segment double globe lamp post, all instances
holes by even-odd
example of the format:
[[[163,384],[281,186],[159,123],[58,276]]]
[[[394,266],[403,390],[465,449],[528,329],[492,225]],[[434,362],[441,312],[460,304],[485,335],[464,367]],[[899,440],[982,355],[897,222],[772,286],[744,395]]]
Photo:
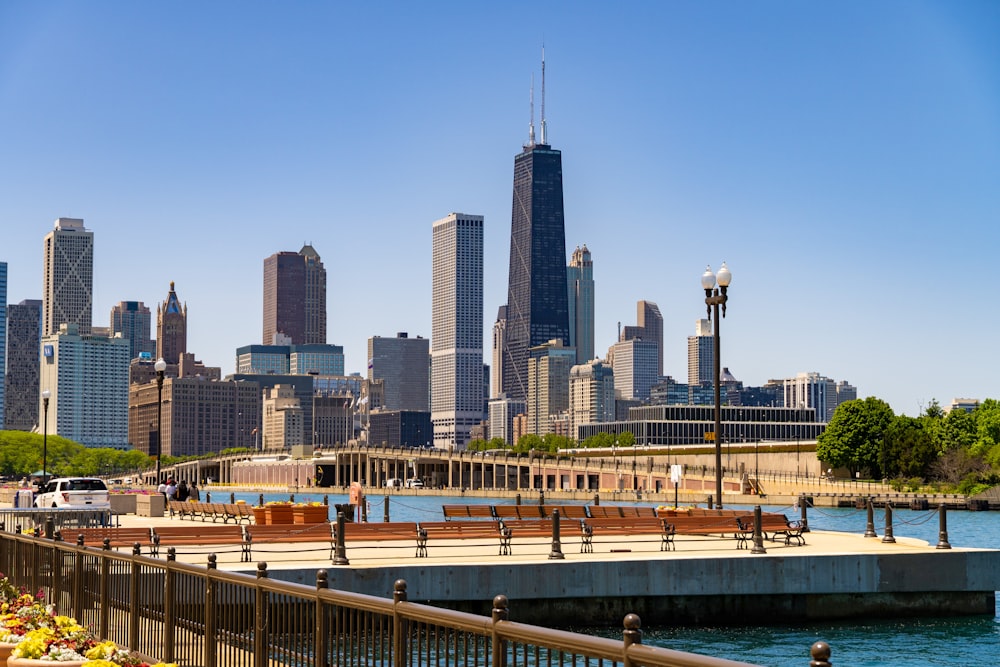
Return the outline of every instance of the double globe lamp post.
[[[41,392],[43,404],[43,449],[42,472],[40,486],[44,491],[44,486],[47,482],[48,478],[47,463],[47,416],[51,394],[50,390],[46,389]]]
[[[154,366],[157,376],[158,399],[157,404],[157,425],[156,448],[156,462],[155,466],[156,484],[160,484],[161,464],[162,428],[162,396],[165,370],[167,364],[162,357],[155,362]]]
[[[714,371],[714,430],[713,437],[715,446],[716,490],[717,506],[720,510],[723,506],[723,476],[721,450],[721,401],[720,382],[721,372],[720,339],[720,305],[722,318],[726,315],[727,291],[732,279],[732,275],[724,261],[716,275],[709,265],[701,278],[701,285],[705,292],[705,301],[709,320],[713,318],[714,310],[713,343]]]

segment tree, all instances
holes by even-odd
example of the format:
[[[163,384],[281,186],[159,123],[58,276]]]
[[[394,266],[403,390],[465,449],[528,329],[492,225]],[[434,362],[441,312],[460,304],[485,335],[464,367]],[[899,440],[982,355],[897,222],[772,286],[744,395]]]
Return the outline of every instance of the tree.
[[[879,455],[884,444],[884,436],[895,416],[890,406],[885,402],[874,397],[846,401],[838,406],[826,429],[818,438],[816,453],[819,459],[835,467],[846,467],[852,475],[865,469],[874,477],[882,477]]]
[[[581,445],[583,448],[611,448],[614,444],[614,438],[611,433],[601,432],[593,435],[585,439]]]
[[[926,417],[917,418],[900,415],[894,418],[885,433],[884,444],[879,456],[879,464],[883,476],[911,478],[915,477],[926,478],[937,456],[937,449],[928,424],[931,420]]]
[[[635,435],[631,431],[626,431],[617,436],[617,446],[622,447],[631,447],[635,445],[636,441]]]
[[[515,453],[527,453],[532,450],[540,451],[543,449],[542,444],[542,438],[536,434],[526,434],[519,439],[514,449]]]

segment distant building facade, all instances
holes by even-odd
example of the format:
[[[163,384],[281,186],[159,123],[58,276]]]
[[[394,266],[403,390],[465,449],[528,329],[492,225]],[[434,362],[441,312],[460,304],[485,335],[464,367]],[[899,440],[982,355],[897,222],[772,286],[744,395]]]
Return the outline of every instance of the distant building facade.
[[[7,339],[5,395],[4,402],[4,429],[30,431],[39,425],[39,362],[42,300],[23,300],[7,307]]]
[[[133,447],[149,455],[156,454],[158,414],[162,423],[161,456],[190,456],[217,453],[225,449],[237,447],[254,447],[256,430],[261,424],[261,388],[255,381],[215,381],[200,377],[176,378],[167,377],[164,382],[162,407],[158,410],[158,389],[155,381],[131,385],[129,389],[128,440]]]
[[[393,338],[376,336],[368,339],[368,380],[382,380],[384,384],[384,401],[382,409],[415,412],[429,412],[430,354],[429,340],[421,337],[410,338],[406,332],[400,332]]]
[[[816,372],[798,373],[795,377],[784,380],[784,405],[792,408],[799,407],[811,408],[815,410],[818,420],[826,423],[830,421],[838,405],[843,401],[852,400],[857,397],[857,389],[845,382],[839,383]]]
[[[526,405],[529,432],[540,436],[552,432],[552,421],[555,416],[568,410],[569,406],[569,383],[570,369],[575,365],[576,353],[574,348],[566,347],[560,339],[553,339],[542,345],[532,347],[529,352],[528,367],[528,393]]]
[[[657,304],[651,301],[639,300],[637,304],[637,324],[633,326],[625,326],[621,336],[621,341],[637,339],[655,343],[658,351],[657,358],[657,376],[663,376],[663,318]]]
[[[280,252],[264,259],[263,304],[263,344],[268,345],[275,344],[275,334],[282,334],[288,337],[292,344],[325,344],[327,332],[326,290],[327,286],[326,272],[320,257],[314,248],[307,244],[298,252]]]
[[[568,344],[576,349],[576,364],[584,364],[593,359],[595,352],[595,287],[593,273],[593,263],[589,249],[585,245],[576,247],[567,270],[569,338]]]
[[[639,339],[618,341],[613,346],[613,371],[616,397],[644,401],[649,399],[651,389],[657,382],[660,376],[657,371],[659,346],[655,342]]]
[[[714,384],[714,340],[711,320],[705,319],[698,319],[696,323],[695,335],[688,337],[688,385],[695,386],[706,382],[710,384]]]
[[[433,223],[432,234],[432,333],[430,341],[431,365],[431,416],[434,434],[434,447],[446,449],[464,449],[469,442],[471,429],[483,420],[483,216],[453,213]]]
[[[48,432],[67,438],[88,447],[107,447],[123,449],[128,447],[128,396],[129,350],[128,341],[120,337],[110,338],[80,333],[77,324],[62,324],[58,333],[43,337],[39,389],[51,391],[47,425]],[[39,396],[39,414],[43,415]]]
[[[300,399],[296,395],[294,387],[287,385],[278,385],[263,389],[263,433],[262,450],[287,450],[294,446],[305,444],[305,434],[304,413]]]
[[[505,339],[507,312],[507,305],[499,306],[497,318],[492,329],[491,362],[491,380],[489,398],[499,397],[503,392],[503,358]]]
[[[140,301],[123,301],[113,307],[110,314],[110,332],[112,336],[117,334],[129,341],[130,353],[130,359],[135,359],[145,352],[151,357],[155,350],[155,346],[151,336],[151,310]]]
[[[94,235],[84,227],[83,219],[59,218],[54,222],[54,229],[44,237],[43,276],[43,335],[52,335],[58,333],[61,325],[65,323],[76,324],[79,335],[89,335],[92,327],[93,261]]]
[[[578,427],[585,423],[612,421],[615,419],[615,386],[613,369],[600,360],[595,359],[586,363],[573,366],[570,371],[569,384],[569,410],[570,424],[569,429],[570,437],[575,439]]]
[[[7,345],[6,341],[7,335],[7,271],[8,267],[6,262],[0,262],[0,430],[5,429],[5,415],[6,411],[5,402],[5,397],[6,381],[5,376],[7,364],[6,359]]]
[[[236,348],[236,365],[237,373],[248,374],[309,375],[340,376],[344,374],[344,355],[342,346],[323,344],[309,345],[250,345]]]
[[[516,444],[514,424],[516,416],[526,414],[526,403],[522,401],[516,401],[502,395],[489,400],[489,438],[499,438],[505,441],[508,445],[512,446]]]
[[[369,426],[369,443],[376,446],[385,445],[389,447],[425,447],[433,441],[433,429],[430,412],[390,410],[371,412]]]

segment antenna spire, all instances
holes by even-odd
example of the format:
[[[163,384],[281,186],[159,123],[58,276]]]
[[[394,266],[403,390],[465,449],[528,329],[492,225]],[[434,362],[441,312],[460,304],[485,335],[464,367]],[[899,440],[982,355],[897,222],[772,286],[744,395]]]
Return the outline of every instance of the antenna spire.
[[[547,145],[546,130],[545,105],[545,61],[544,42],[542,48],[541,75],[541,116],[540,120],[541,124],[541,144]]]
[[[529,146],[535,146],[534,110],[534,100],[533,95],[534,85],[533,72],[531,75],[531,82],[529,98],[530,102],[530,111],[529,134]]]

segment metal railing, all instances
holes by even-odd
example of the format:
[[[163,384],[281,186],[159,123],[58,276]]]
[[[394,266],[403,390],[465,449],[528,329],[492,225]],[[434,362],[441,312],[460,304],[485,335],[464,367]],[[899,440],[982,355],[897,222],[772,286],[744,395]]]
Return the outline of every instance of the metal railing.
[[[256,577],[217,570],[214,555],[209,555],[207,567],[176,562],[172,548],[165,560],[84,547],[22,534],[0,533],[0,568],[15,585],[42,592],[58,613],[72,615],[105,638],[148,657],[189,667],[329,667],[639,667],[736,667],[745,663],[642,645],[639,617],[627,615],[621,641],[512,622],[506,596],[494,597],[490,618],[407,601],[406,582],[396,581],[392,599],[330,589],[326,570],[318,571],[315,587],[271,580],[265,562],[257,565]],[[820,641],[813,646],[813,666],[828,665],[829,648]]]

